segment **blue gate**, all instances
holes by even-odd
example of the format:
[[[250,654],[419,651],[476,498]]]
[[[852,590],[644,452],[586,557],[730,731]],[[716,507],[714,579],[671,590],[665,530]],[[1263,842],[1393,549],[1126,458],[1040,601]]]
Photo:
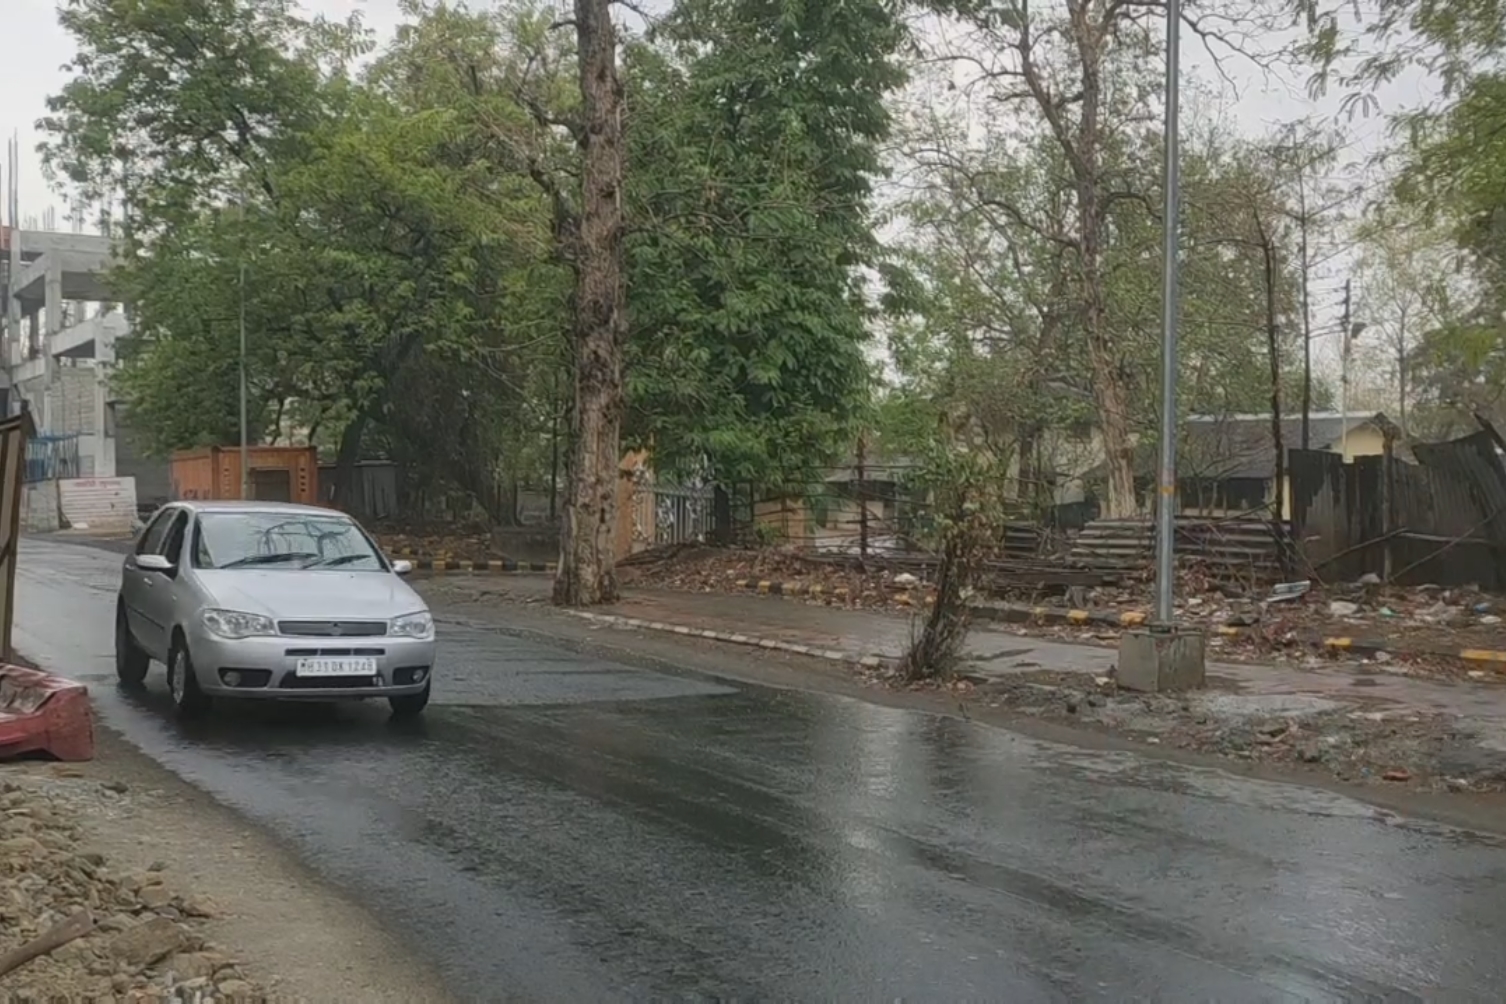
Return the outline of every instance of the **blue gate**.
[[[27,441],[24,481],[29,483],[64,478],[75,478],[79,476],[79,433],[59,435],[38,434]]]

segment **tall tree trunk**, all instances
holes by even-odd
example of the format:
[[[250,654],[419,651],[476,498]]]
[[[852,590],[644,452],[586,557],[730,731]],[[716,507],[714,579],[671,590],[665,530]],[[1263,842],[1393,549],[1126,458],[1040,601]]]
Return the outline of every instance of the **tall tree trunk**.
[[[1407,432],[1408,358],[1408,343],[1407,339],[1408,323],[1408,312],[1404,306],[1400,313],[1396,344],[1398,387],[1398,410],[1399,426],[1403,433]]]
[[[1275,459],[1272,508],[1273,512],[1272,531],[1277,549],[1278,562],[1284,578],[1291,578],[1291,558],[1283,525],[1286,518],[1284,499],[1287,478],[1281,402],[1281,377],[1276,279],[1277,265],[1273,238],[1267,231],[1257,207],[1254,217],[1262,252],[1265,295],[1267,347],[1270,377],[1271,428]]]
[[[1080,259],[1084,328],[1088,340],[1092,380],[1107,471],[1107,518],[1119,518],[1133,515],[1140,509],[1134,483],[1133,446],[1130,431],[1130,408],[1120,356],[1108,325],[1102,269],[1102,215],[1096,170],[1098,160],[1096,106],[1091,116],[1085,109],[1079,146],[1086,164],[1092,166],[1092,173],[1079,179],[1078,196],[1080,219]],[[1096,77],[1092,92],[1097,94]]]
[[[1083,324],[1088,343],[1090,367],[1107,474],[1107,500],[1105,516],[1112,518],[1135,515],[1139,507],[1135,490],[1129,402],[1125,376],[1114,338],[1108,327],[1106,296],[1103,286],[1103,235],[1106,211],[1100,189],[1102,77],[1106,24],[1086,0],[1068,4],[1068,12],[1078,56],[1081,90],[1080,114],[1074,143],[1064,142],[1075,179],[1079,230],[1078,243]],[[1061,126],[1054,122],[1052,127],[1061,134]]]
[[[566,499],[560,530],[560,559],[552,597],[557,606],[583,606],[611,602],[617,597],[614,541],[621,421],[624,409],[623,351],[627,328],[622,252],[623,221],[621,199],[623,168],[620,83],[616,71],[616,47],[609,0],[575,0],[574,8],[583,109],[581,206],[577,244],[573,360],[575,406],[572,411]]]
[[[344,509],[351,505],[356,495],[357,465],[359,461],[362,443],[369,420],[365,413],[355,415],[342,433],[337,452],[334,492],[332,500],[335,507]]]

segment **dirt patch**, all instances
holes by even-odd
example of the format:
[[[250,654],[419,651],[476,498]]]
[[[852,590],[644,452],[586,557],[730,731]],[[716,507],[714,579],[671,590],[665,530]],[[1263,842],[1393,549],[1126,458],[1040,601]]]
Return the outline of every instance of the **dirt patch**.
[[[42,845],[41,855],[27,843],[25,854],[0,852],[0,914],[12,903],[18,914],[0,919],[0,954],[84,904],[100,923],[97,932],[0,980],[0,1000],[279,1001],[447,1002],[437,978],[381,929],[373,917],[347,903],[295,863],[287,850],[102,729],[95,762],[78,765],[28,763],[0,766],[1,804],[0,825]]]

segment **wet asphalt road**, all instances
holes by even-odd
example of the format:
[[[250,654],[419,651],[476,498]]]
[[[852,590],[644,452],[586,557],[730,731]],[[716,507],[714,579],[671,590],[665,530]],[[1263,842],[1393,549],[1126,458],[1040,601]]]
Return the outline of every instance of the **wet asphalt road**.
[[[830,1001],[1051,1001],[1500,1000],[1506,975],[1506,850],[1496,841],[1391,816],[1342,797],[1118,754],[1072,750],[955,720],[834,697],[725,684],[710,676],[645,671],[440,617],[444,659],[425,721],[397,728],[375,704],[340,709],[229,707],[190,728],[171,719],[159,670],[142,697],[114,689],[111,620],[119,557],[91,547],[24,541],[19,582],[17,647],[46,667],[91,682],[103,720],[162,763],[283,838],[291,850],[386,920],[417,951],[433,958],[460,1000],[584,1001],[731,998]]]

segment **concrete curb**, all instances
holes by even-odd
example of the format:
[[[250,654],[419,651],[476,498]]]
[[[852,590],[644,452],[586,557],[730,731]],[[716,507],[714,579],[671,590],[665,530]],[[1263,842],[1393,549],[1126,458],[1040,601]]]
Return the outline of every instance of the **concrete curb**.
[[[712,630],[624,616],[565,609],[564,612],[584,620],[619,628],[646,630],[675,635],[700,638],[734,645],[780,651],[852,665],[867,669],[880,669],[894,665],[899,661],[892,657],[827,649],[742,633]]]

